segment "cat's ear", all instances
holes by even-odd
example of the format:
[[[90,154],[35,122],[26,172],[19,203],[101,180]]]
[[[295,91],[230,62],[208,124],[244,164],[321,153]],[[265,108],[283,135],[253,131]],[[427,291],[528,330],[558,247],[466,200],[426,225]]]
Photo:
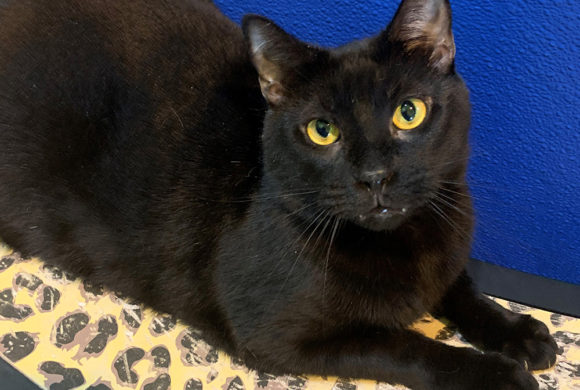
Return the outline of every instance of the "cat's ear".
[[[449,0],[403,0],[387,31],[389,41],[402,43],[404,50],[410,53],[419,51],[428,56],[430,65],[440,71],[447,72],[452,68],[455,56],[455,45],[452,30],[452,18]]]
[[[251,59],[259,75],[259,81],[262,93],[270,105],[275,106],[280,104],[287,96],[290,81],[297,71],[303,64],[312,60],[316,50],[288,34],[281,28],[268,19],[258,15],[247,15],[243,18],[242,25],[243,31],[249,46]]]

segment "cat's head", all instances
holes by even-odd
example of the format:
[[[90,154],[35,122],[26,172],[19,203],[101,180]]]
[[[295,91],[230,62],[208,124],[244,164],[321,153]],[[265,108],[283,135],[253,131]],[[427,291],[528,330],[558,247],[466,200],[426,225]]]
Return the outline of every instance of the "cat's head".
[[[451,10],[447,0],[404,0],[390,25],[379,36],[333,49],[323,49],[300,42],[267,19],[256,16],[246,16],[243,26],[263,94],[269,105],[263,131],[264,180],[265,192],[280,195],[276,198],[292,211],[311,216],[328,213],[372,230],[394,229],[408,218],[424,209],[445,182],[463,182],[468,150],[467,143],[470,113],[467,89],[454,68],[455,46],[451,28]]]

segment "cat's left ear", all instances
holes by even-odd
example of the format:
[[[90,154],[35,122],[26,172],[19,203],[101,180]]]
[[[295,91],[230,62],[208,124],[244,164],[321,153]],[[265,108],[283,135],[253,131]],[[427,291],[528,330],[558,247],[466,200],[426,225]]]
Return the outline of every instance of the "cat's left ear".
[[[314,62],[320,53],[318,49],[307,45],[287,33],[281,28],[268,19],[257,15],[246,15],[242,22],[242,28],[249,46],[251,59],[259,75],[259,80],[262,93],[271,106],[276,106],[282,103],[288,96],[292,82],[301,68],[305,64]]]
[[[452,18],[449,0],[403,0],[391,24],[386,32],[389,41],[402,43],[404,50],[409,53],[420,52],[428,57],[430,66],[442,72],[447,73],[452,69],[456,52],[452,29]]]

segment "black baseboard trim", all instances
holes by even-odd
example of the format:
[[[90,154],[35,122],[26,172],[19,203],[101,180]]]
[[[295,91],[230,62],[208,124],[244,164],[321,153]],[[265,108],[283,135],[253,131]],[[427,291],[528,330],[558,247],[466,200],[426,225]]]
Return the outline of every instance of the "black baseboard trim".
[[[493,264],[472,259],[468,264],[467,269],[481,291],[487,294],[501,298],[554,312],[576,317],[580,317],[580,286],[518,271]]]
[[[41,390],[41,388],[36,385],[25,376],[21,373],[15,369],[7,362],[0,356],[0,390]]]

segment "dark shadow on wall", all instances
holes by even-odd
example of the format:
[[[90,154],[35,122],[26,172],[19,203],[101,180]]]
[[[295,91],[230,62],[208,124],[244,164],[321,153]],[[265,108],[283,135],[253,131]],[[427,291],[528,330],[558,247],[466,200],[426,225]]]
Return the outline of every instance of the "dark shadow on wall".
[[[580,285],[571,284],[526,273],[473,259],[467,267],[469,273],[475,281],[482,292],[497,297],[558,313],[580,317]]]

